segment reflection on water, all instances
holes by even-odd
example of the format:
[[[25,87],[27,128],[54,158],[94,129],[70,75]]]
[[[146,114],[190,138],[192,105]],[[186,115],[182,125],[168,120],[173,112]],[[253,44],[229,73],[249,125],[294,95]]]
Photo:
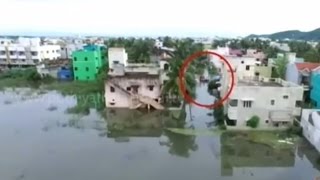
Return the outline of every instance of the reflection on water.
[[[161,180],[166,179],[191,180],[195,179],[208,180],[215,179],[219,180],[258,179],[301,180],[312,179],[320,175],[318,161],[319,154],[303,139],[290,148],[276,149],[265,144],[254,143],[243,136],[230,133],[218,134],[214,136],[190,136],[176,133],[166,130],[167,125],[179,127],[180,123],[176,123],[179,112],[162,112],[158,111],[148,112],[119,109],[115,110],[103,109],[103,98],[98,94],[79,97],[73,96],[63,96],[57,92],[41,92],[37,90],[23,89],[0,92],[0,140],[1,144],[0,153],[0,179],[11,180],[21,179],[26,180],[54,180],[58,179],[79,180],[85,180],[89,179],[100,180],[106,179],[111,180],[126,179],[135,180]],[[208,110],[198,110],[193,106],[190,112],[187,106],[187,124],[194,122],[195,128],[204,128],[206,122],[212,121],[212,116],[207,116]],[[78,112],[66,113],[67,109],[81,107]],[[191,122],[189,117],[191,112],[194,117]],[[57,107],[50,112],[50,107]],[[86,113],[80,113],[84,108]],[[204,99],[204,95],[198,97]]]

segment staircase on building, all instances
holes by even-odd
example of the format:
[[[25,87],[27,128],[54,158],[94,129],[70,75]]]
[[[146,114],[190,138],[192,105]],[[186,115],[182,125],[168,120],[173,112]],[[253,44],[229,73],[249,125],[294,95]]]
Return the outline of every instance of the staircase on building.
[[[128,91],[122,87],[117,83],[116,82],[111,80],[112,81],[109,81],[113,86],[119,89],[129,96],[130,96],[131,100],[131,104],[129,108],[132,109],[137,109],[144,105],[152,106],[154,108],[158,110],[161,110],[166,109],[162,105],[153,99],[147,96],[139,95],[140,94],[135,94],[129,91]]]

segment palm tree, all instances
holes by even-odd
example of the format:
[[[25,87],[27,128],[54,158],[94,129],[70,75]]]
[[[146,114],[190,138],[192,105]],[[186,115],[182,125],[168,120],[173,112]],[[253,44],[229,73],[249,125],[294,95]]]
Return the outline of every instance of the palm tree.
[[[164,85],[163,93],[167,94],[178,99],[184,98],[181,92],[180,93],[179,80],[179,72],[184,60],[189,56],[195,52],[203,50],[203,45],[201,44],[194,44],[193,40],[191,39],[183,39],[185,40],[177,41],[175,42],[174,46],[176,50],[174,53],[174,57],[171,60],[169,64],[170,66],[170,72],[166,75],[170,78],[169,79]],[[196,96],[196,79],[195,75],[197,63],[191,63],[186,72],[184,78],[186,90],[188,94],[189,95],[193,98],[197,97]],[[183,99],[183,106],[184,108],[187,102]]]

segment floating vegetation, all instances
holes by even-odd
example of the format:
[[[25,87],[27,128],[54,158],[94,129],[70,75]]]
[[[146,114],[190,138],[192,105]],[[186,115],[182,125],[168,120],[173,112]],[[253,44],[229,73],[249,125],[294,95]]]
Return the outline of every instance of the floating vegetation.
[[[67,109],[66,112],[66,113],[73,114],[88,115],[90,114],[90,108],[87,106],[80,106],[78,105]]]
[[[203,130],[197,129],[189,129],[173,128],[167,128],[167,130],[171,131],[171,132],[184,135],[195,136],[215,136],[221,134],[222,131],[217,129],[201,129]]]

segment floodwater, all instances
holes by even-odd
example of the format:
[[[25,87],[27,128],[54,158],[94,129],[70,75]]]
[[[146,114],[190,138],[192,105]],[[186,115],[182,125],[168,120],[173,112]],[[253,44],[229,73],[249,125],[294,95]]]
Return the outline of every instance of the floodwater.
[[[137,111],[119,110],[99,110],[103,104],[101,96],[97,95],[79,96],[63,96],[56,91],[44,92],[26,89],[13,89],[0,92],[0,180],[129,180],[192,180],[196,179],[203,180],[268,180],[272,179],[281,180],[312,180],[320,175],[320,169],[316,162],[320,155],[304,140],[299,141],[291,150],[275,150],[267,146],[239,140],[235,141],[231,138],[223,135],[204,136],[202,135],[194,136],[178,134],[171,132],[165,131],[161,122],[169,116],[164,113],[155,112],[149,113]],[[186,126],[201,130],[207,128],[214,117],[206,115],[211,111],[192,106],[187,108]],[[200,86],[197,99],[201,103],[207,103],[212,102],[212,98],[207,95],[206,86]],[[72,114],[66,113],[68,108],[78,109],[78,114]],[[75,108],[85,102],[90,102],[83,108]]]

